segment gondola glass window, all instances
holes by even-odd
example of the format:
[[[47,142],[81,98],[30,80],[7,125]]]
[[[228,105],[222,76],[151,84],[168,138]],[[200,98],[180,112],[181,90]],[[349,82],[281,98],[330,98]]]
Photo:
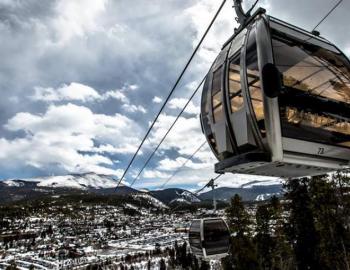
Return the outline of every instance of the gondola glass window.
[[[218,220],[214,219],[210,219],[208,220],[204,220],[204,241],[205,245],[204,247],[208,256],[217,254],[226,253],[228,252],[229,244],[229,235],[228,230],[224,222],[218,222]]]
[[[305,36],[304,42],[285,35],[274,32],[272,42],[275,60],[276,65],[283,76],[283,82],[284,88],[279,98],[282,129],[283,136],[304,140],[341,146],[350,148],[350,67],[349,63],[343,55],[335,48],[332,50],[324,48],[312,43],[312,39]]]
[[[241,85],[240,78],[240,58],[238,54],[237,56],[232,59],[230,63],[229,76],[229,95],[231,107],[231,112],[233,113],[239,110],[243,107],[243,101]]]
[[[189,238],[190,246],[198,252],[198,251],[201,252],[201,236],[200,229],[201,231],[200,224],[201,220],[195,220],[191,225],[191,226],[189,234]]]
[[[252,104],[254,112],[259,128],[263,137],[266,133],[265,129],[264,116],[262,95],[262,91],[260,85],[259,73],[258,60],[257,48],[255,30],[253,29],[250,33],[248,39],[246,53],[247,81]]]
[[[214,122],[218,122],[222,120],[223,118],[222,100],[221,85],[221,74],[222,76],[221,68],[220,68],[215,71],[213,75],[212,88],[212,102],[213,112]]]

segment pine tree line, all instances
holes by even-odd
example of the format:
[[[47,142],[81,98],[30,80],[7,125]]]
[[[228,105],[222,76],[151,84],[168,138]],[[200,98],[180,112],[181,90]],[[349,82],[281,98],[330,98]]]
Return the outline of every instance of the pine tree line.
[[[291,270],[317,269],[334,270],[349,270],[350,258],[350,176],[346,173],[339,172],[331,176],[324,175],[287,181],[284,186],[285,192],[284,197],[280,198],[274,197],[267,203],[258,205],[254,214],[244,206],[241,198],[237,195],[232,198],[230,205],[226,210],[229,226],[232,233],[230,255],[221,261],[225,269]]]

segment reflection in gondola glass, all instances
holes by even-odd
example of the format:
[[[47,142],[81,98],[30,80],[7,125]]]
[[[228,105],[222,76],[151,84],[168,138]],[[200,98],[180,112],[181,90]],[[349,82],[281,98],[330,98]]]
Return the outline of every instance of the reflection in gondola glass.
[[[204,232],[204,241],[205,245],[206,253],[207,256],[219,254],[223,254],[228,253],[229,245],[229,235],[227,227],[225,223],[220,219],[207,219],[209,220],[204,220],[204,226],[203,224]]]
[[[189,233],[189,242],[191,247],[194,251],[195,253],[200,252],[200,253],[202,252],[201,241],[201,233],[200,235],[201,227],[201,221],[199,220],[194,220],[191,225]]]
[[[240,77],[240,57],[238,56],[232,60],[230,64],[229,81],[229,95],[231,107],[231,112],[233,113],[239,110],[243,107],[243,99],[241,86]]]
[[[350,147],[350,126],[349,122],[350,116],[349,112],[350,104],[350,68],[346,59],[340,54],[315,45],[311,43],[303,43],[285,35],[282,37],[277,33],[275,33],[272,41],[276,64],[283,76],[283,84],[285,88],[283,92],[280,96],[280,104],[282,128],[283,135],[288,137],[340,146]]]
[[[223,116],[222,103],[222,99],[221,94],[222,96],[221,89],[221,69],[219,69],[215,72],[214,72],[212,85],[212,102],[213,110],[214,122],[218,122],[222,120]]]
[[[265,131],[264,114],[263,109],[262,90],[261,92],[258,61],[257,47],[255,30],[254,29],[250,32],[247,45],[246,52],[247,81],[248,82],[249,92],[255,116],[262,136],[265,136],[266,132]]]

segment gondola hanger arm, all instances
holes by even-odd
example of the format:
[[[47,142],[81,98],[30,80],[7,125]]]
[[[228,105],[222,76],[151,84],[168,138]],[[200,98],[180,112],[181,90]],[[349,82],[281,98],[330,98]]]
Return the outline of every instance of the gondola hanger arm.
[[[250,18],[251,14],[250,14],[253,9],[256,5],[259,0],[256,0],[250,9],[246,12],[245,13],[242,7],[242,1],[244,0],[233,0],[234,4],[235,11],[237,16],[235,19],[241,26],[245,25],[246,21]]]
[[[242,0],[234,0],[234,6],[237,17],[235,19],[240,25],[244,25],[249,16],[243,11],[242,4]]]

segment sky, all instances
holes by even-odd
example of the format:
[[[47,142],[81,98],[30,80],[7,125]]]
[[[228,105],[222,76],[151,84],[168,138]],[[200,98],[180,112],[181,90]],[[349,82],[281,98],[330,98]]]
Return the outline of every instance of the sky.
[[[88,1],[80,0],[0,0],[0,92],[0,179],[37,177],[75,173],[93,172],[112,175],[118,180],[185,64],[220,4],[221,0],[100,0]],[[231,0],[225,6],[199,51],[125,178],[125,184],[130,183],[205,74],[227,38],[231,36],[236,25]],[[199,115],[200,92],[198,93],[141,176],[134,187],[155,189],[160,187],[205,140],[200,128]],[[312,29],[337,1],[329,0],[288,1],[284,0],[260,0],[257,6],[264,7],[269,14],[308,30]],[[166,187],[182,187],[194,190],[204,185],[214,174],[215,158],[206,144],[185,167],[171,179]],[[317,30],[326,38],[334,43],[349,56],[350,52],[349,25],[350,0],[344,0]],[[276,181],[271,178],[228,174],[220,179],[220,185],[235,186],[254,180]],[[253,2],[247,0],[243,3],[246,10]]]

